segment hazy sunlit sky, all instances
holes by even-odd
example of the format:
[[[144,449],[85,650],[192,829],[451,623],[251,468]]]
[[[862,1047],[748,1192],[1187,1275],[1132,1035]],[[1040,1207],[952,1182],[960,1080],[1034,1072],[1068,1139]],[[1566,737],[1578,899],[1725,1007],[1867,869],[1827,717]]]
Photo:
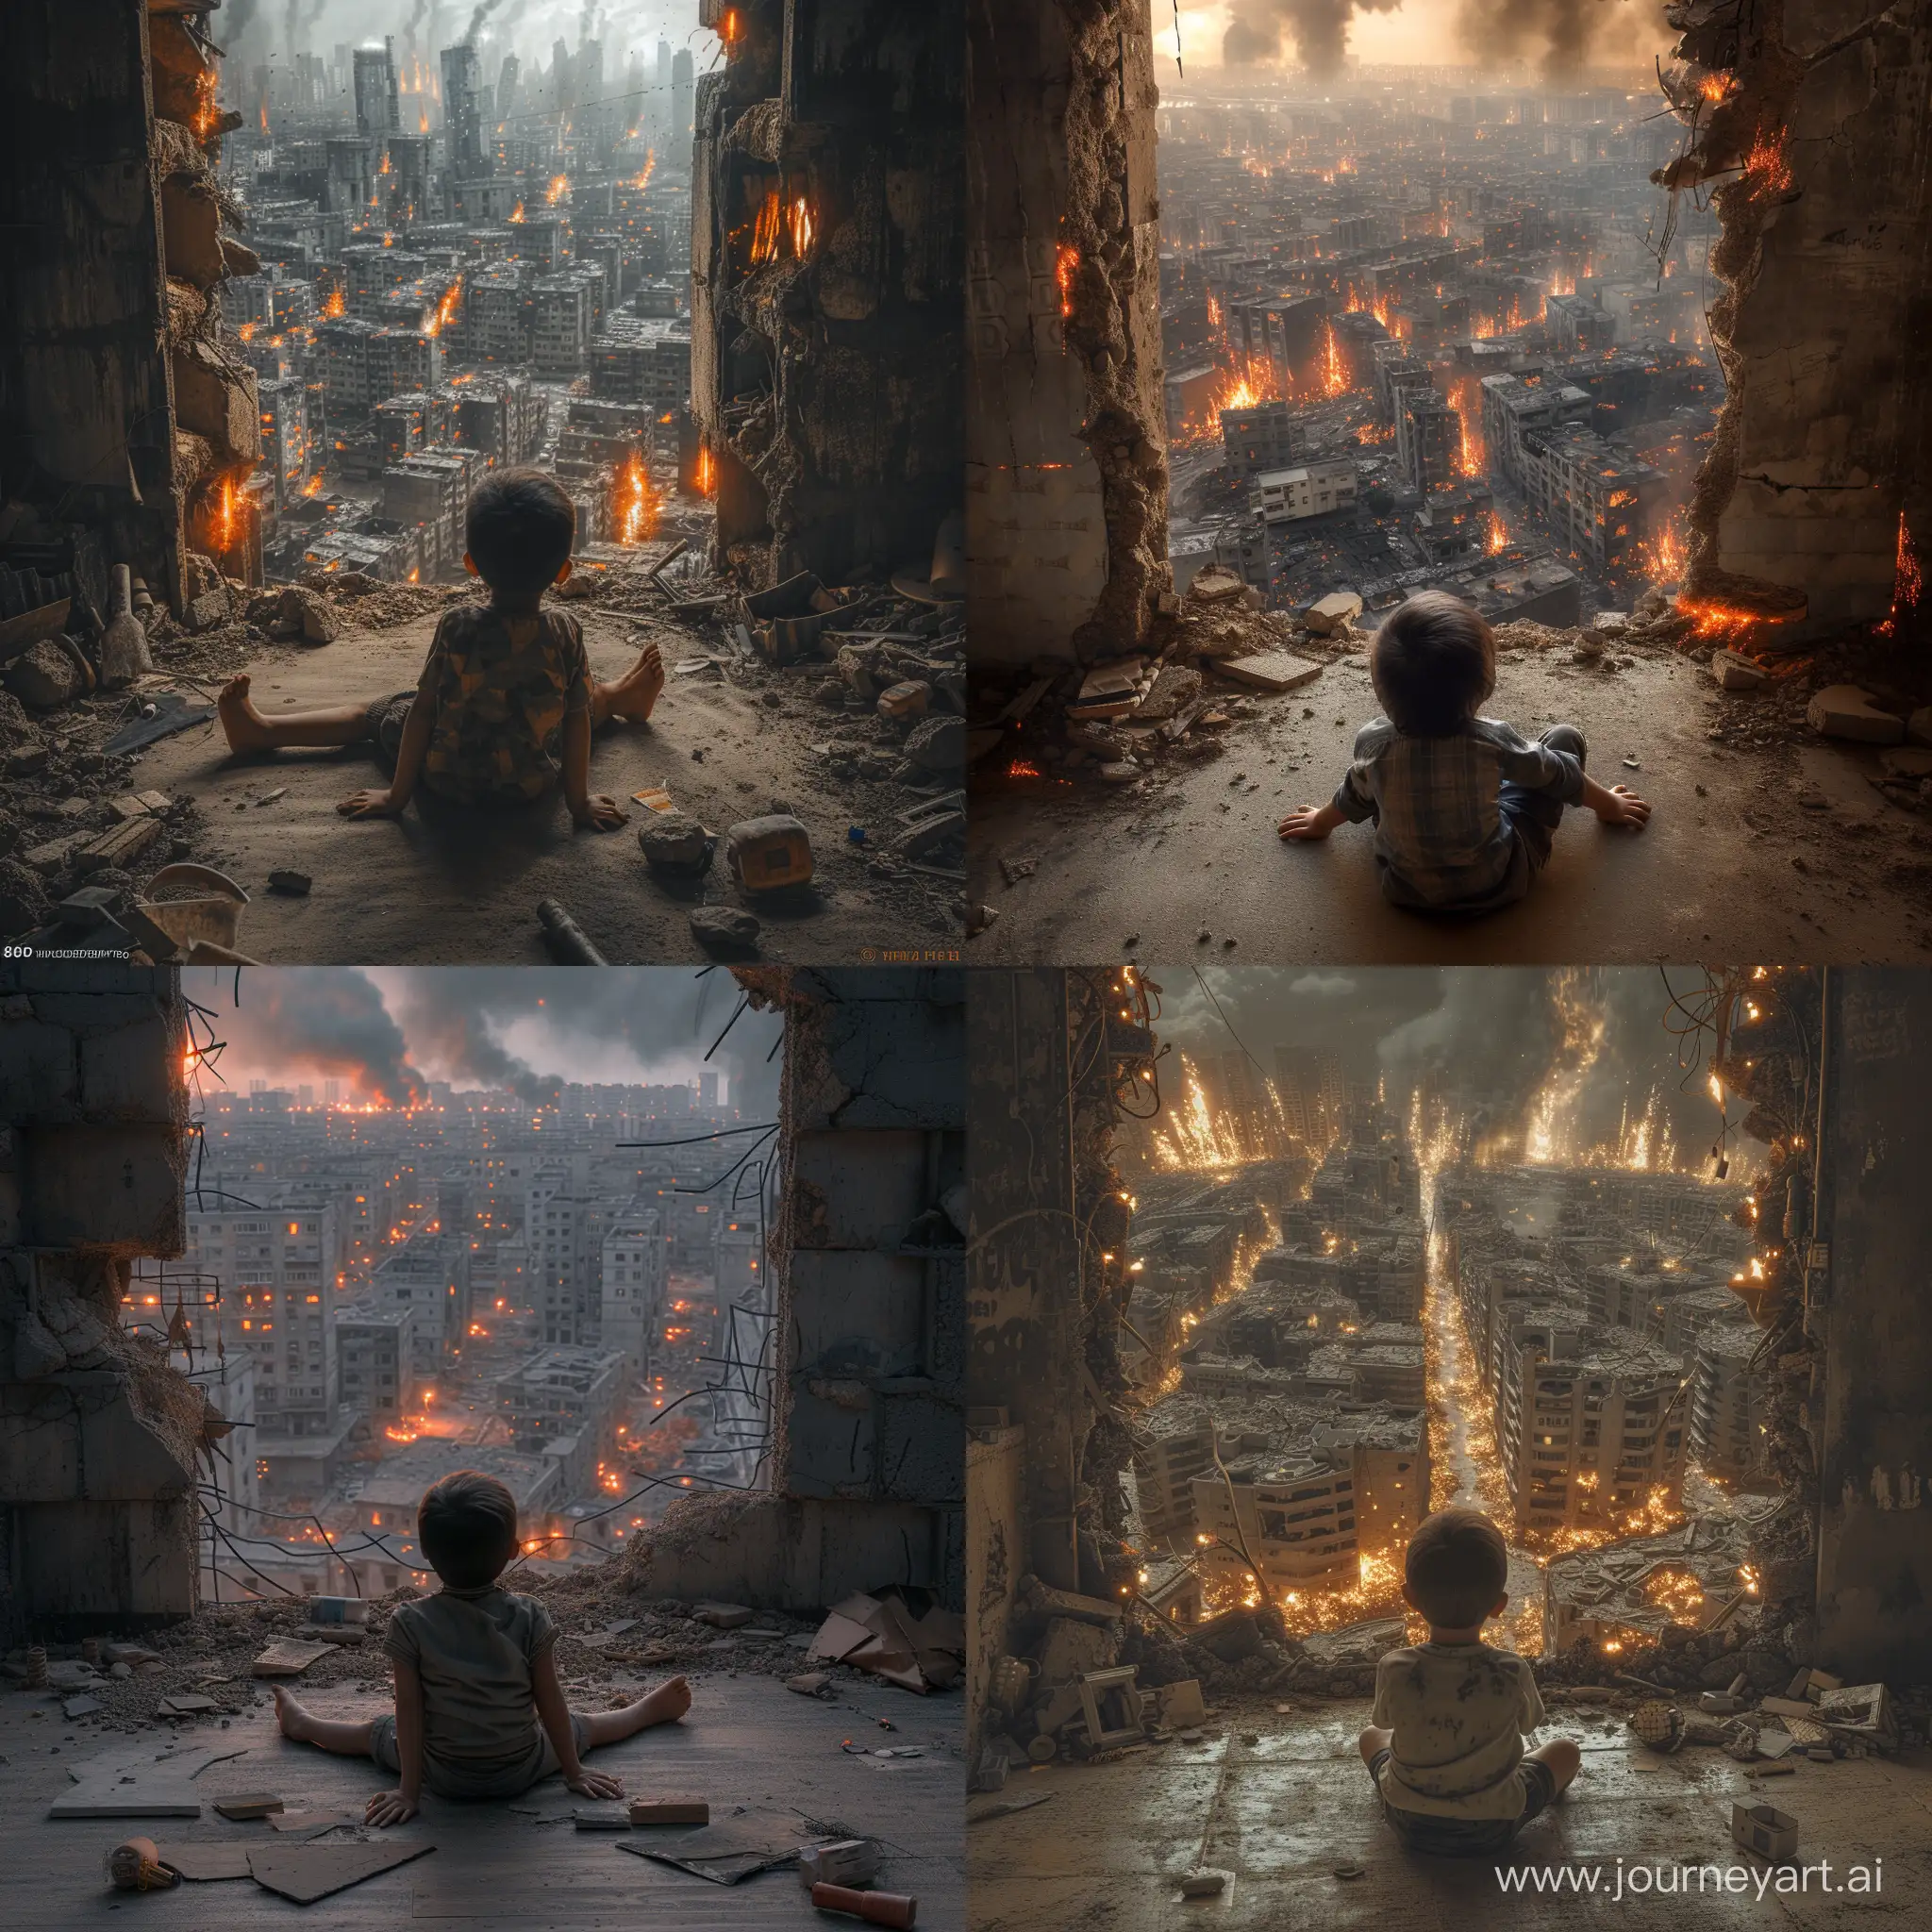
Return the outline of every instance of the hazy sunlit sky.
[[[1348,28],[1348,53],[1367,65],[1492,64],[1493,51],[1479,51],[1459,23],[1502,14],[1533,22],[1545,14],[1540,0],[1484,0],[1473,10],[1472,0],[1400,0],[1394,12],[1355,12]],[[1554,10],[1577,10],[1590,20],[1596,38],[1597,58],[1608,64],[1649,64],[1653,54],[1666,54],[1676,37],[1663,23],[1660,0],[1549,0]],[[1191,72],[1221,66],[1223,39],[1234,10],[1228,0],[1180,0],[1180,38],[1185,63]],[[1157,77],[1165,88],[1174,85],[1174,26],[1173,0],[1152,0]],[[1529,59],[1538,62],[1547,42],[1532,29],[1525,43]]]

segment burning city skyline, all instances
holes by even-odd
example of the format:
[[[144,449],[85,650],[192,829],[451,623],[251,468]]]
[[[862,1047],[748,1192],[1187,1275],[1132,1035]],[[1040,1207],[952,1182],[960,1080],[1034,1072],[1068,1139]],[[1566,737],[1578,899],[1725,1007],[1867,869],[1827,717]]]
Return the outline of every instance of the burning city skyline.
[[[383,1108],[426,1103],[431,1080],[463,1089],[508,1089],[531,1107],[545,1105],[562,1083],[694,1084],[701,1071],[716,1071],[726,1104],[752,1118],[775,1106],[779,1019],[746,1008],[708,1061],[705,1057],[743,996],[720,974],[673,968],[623,970],[594,974],[542,968],[324,968],[249,973],[188,969],[184,990],[207,1013],[196,1041],[224,1042],[209,1068],[230,1091],[245,1092],[255,1078],[277,1087],[339,1082],[344,1104]]]

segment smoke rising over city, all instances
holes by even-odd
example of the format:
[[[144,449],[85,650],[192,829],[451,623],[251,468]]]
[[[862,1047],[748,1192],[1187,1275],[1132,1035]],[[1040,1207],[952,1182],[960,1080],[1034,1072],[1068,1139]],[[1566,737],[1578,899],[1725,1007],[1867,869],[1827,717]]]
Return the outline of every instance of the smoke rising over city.
[[[1522,1145],[1539,1120],[1581,1147],[1615,1138],[1625,1110],[1640,1115],[1653,1101],[1681,1160],[1696,1161],[1716,1137],[1720,1118],[1702,1072],[1679,1063],[1679,1041],[1667,1027],[1672,995],[1659,974],[1647,969],[1380,968],[1345,971],[1206,970],[1204,985],[1177,972],[1165,975],[1158,1034],[1198,1065],[1244,1049],[1272,1076],[1276,1048],[1322,1048],[1339,1053],[1349,1079],[1385,1081],[1392,1102],[1422,1087],[1460,1103],[1479,1139]],[[1686,970],[1678,991],[1689,991],[1698,975]]]
[[[360,1099],[396,1107],[425,1096],[431,1078],[463,1089],[506,1088],[532,1106],[545,1104],[562,1082],[692,1082],[704,1066],[723,1074],[731,1107],[762,1119],[775,1104],[780,1023],[774,1015],[745,1010],[708,1062],[703,1057],[731,1018],[742,995],[726,976],[671,968],[595,973],[508,967],[436,970],[293,968],[239,975],[222,971],[190,971],[183,976],[188,995],[208,1010],[215,1038],[226,1043],[217,1072],[231,1088],[245,1091],[249,1080],[339,1079]]]

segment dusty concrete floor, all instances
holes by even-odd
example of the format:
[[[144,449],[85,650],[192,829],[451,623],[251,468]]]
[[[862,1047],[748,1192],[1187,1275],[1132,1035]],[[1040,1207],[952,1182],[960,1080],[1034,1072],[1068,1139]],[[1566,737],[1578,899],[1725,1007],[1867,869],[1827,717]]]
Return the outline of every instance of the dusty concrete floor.
[[[1628,1741],[1621,1721],[1565,1713],[1554,1727],[1583,1742],[1583,1770],[1558,1806],[1524,1828],[1504,1859],[1441,1860],[1403,1852],[1386,1825],[1355,1745],[1369,1702],[1319,1704],[1308,1716],[1276,1717],[1267,1705],[1216,1714],[1194,1747],[1174,1742],[1091,1767],[1056,1767],[1010,1777],[1001,1798],[1052,1793],[1051,1803],[969,1826],[967,1861],[974,1932],[1030,1932],[1041,1926],[1141,1932],[1174,1927],[1445,1928],[1469,1924],[1553,1926],[1583,1918],[1633,1929],[1741,1924],[1829,1929],[1869,1924],[1932,1924],[1932,1754],[1801,1766],[1793,1775],[1754,1781],[1721,1751],[1694,1748],[1663,1757]],[[1801,1861],[1831,1860],[1835,1885],[1852,1863],[1880,1858],[1880,1891],[1869,1897],[1821,1894],[1816,1874],[1808,1895],[1751,1895],[1630,1896],[1613,1903],[1617,1865],[1707,1863],[1767,1870],[1729,1838],[1732,1802],[1769,1803],[1798,1819]],[[1506,1868],[1601,1867],[1600,1896],[1581,1905],[1574,1893],[1505,1895],[1495,1873]],[[1176,1880],[1197,1867],[1230,1873],[1228,1889],[1215,1900],[1182,1901]],[[975,1797],[974,1812],[998,1800]]]
[[[1754,697],[1723,695],[1690,659],[1653,654],[1613,672],[1591,669],[1554,653],[1505,655],[1489,711],[1530,733],[1561,719],[1584,728],[1598,780],[1628,783],[1655,807],[1644,832],[1607,831],[1584,810],[1567,812],[1550,864],[1524,903],[1468,923],[1420,917],[1387,907],[1375,882],[1369,826],[1342,826],[1325,843],[1283,845],[1274,828],[1286,809],[1327,801],[1345,769],[1356,729],[1377,711],[1362,654],[1337,660],[1302,691],[1248,700],[1217,758],[1166,759],[1152,775],[1122,790],[1045,780],[983,782],[973,795],[968,897],[1000,914],[968,947],[974,964],[1140,958],[1153,965],[1225,955],[1259,963],[1655,961],[1697,958],[1920,963],[1932,953],[1932,825],[1889,803],[1867,782],[1876,753],[1818,741],[1735,752],[1707,735],[1746,720]],[[1036,861],[1036,872],[1008,886],[1000,859]]]
[[[765,957],[801,962],[849,960],[903,950],[943,959],[958,958],[958,886],[881,864],[849,844],[848,827],[863,824],[878,838],[899,829],[891,815],[919,796],[895,783],[833,785],[819,753],[840,724],[808,695],[823,665],[777,679],[781,704],[765,705],[759,689],[724,682],[715,671],[671,677],[649,725],[612,724],[594,741],[590,783],[631,810],[631,824],[610,835],[575,831],[559,796],[525,814],[474,814],[415,802],[400,821],[348,822],[334,808],[348,792],[382,783],[382,772],[364,752],[287,751],[236,763],[213,722],[162,741],[135,760],[135,787],[190,794],[206,818],[191,857],[229,873],[253,897],[241,921],[240,949],[266,962],[380,963],[547,962],[534,908],[546,896],[559,900],[613,964],[704,959],[687,920],[697,904],[746,905],[723,864],[723,831],[781,801],[808,824],[817,859],[817,877],[791,904],[769,895],[756,905]],[[433,617],[382,631],[351,633],[318,650],[269,645],[249,666],[256,704],[267,715],[412,689],[436,625]],[[675,897],[649,875],[635,840],[643,810],[628,795],[655,784],[722,837],[720,855],[699,891]],[[629,667],[645,637],[656,636],[668,666],[726,647],[671,626],[651,633],[582,603],[578,606],[593,672],[608,678]],[[275,868],[299,869],[315,882],[306,899],[269,894],[265,878]]]
[[[832,1924],[813,1910],[794,1871],[774,1871],[727,1889],[617,1850],[608,1835],[576,1832],[569,1820],[577,1800],[554,1779],[509,1805],[458,1806],[431,1799],[409,1824],[365,1836],[431,1840],[434,1853],[305,1908],[244,1879],[188,1885],[150,1894],[118,1894],[106,1885],[101,1863],[110,1846],[137,1831],[158,1841],[275,1840],[266,1824],[230,1824],[206,1808],[201,1821],[48,1821],[44,1807],[70,1785],[66,1767],[165,1748],[167,1726],[106,1733],[91,1722],[66,1723],[44,1693],[0,1694],[0,1861],[8,1874],[5,1924],[22,1928],[57,1928],[142,1924],[217,1932],[301,1920],[331,1927],[389,1928],[405,1919],[526,1932],[649,1924],[699,1932]],[[706,1796],[717,1822],[735,1805],[842,1824],[891,1842],[880,1883],[919,1897],[919,1925],[956,1929],[964,1924],[959,1699],[916,1698],[883,1686],[842,1703],[821,1704],[786,1691],[775,1678],[690,1673],[695,1702],[688,1719],[598,1752],[591,1762],[624,1778],[628,1792]],[[245,1756],[208,1767],[196,1781],[213,1792],[272,1789],[285,1797],[355,1809],[393,1781],[371,1765],[280,1740],[264,1707],[220,1728],[184,1733],[183,1743],[216,1750],[245,1744]],[[323,1715],[361,1718],[388,1707],[385,1695],[339,1686],[309,1700]],[[884,1759],[843,1752],[846,1738],[857,1743],[923,1746],[921,1757]],[[868,1724],[866,1712],[890,1716],[900,1728],[890,1735]]]

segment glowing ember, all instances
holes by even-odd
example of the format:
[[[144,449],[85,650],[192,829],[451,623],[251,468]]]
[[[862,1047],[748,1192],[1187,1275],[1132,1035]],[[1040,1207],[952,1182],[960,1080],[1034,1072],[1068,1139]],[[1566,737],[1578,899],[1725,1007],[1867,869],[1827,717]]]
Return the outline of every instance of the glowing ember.
[[[510,223],[521,224],[525,221],[525,204],[520,198],[508,218]]]
[[[742,36],[742,26],[737,10],[733,8],[724,11],[719,23],[717,30],[719,40],[727,50],[735,48]]]
[[[633,189],[641,190],[649,185],[655,171],[655,149],[647,150],[643,170],[630,184]]]
[[[556,206],[570,191],[570,182],[567,175],[559,174],[552,179],[545,192],[546,205]]]
[[[1449,399],[1460,421],[1462,448],[1458,470],[1465,478],[1475,479],[1486,475],[1486,449],[1483,433],[1479,379],[1472,371],[1456,375],[1449,387]],[[1492,543],[1491,549],[1500,548],[1500,543]]]
[[[198,140],[206,142],[219,129],[221,111],[217,103],[218,75],[211,67],[198,76],[195,85],[196,101],[192,116],[192,125]]]
[[[1709,600],[1688,599],[1680,596],[1676,606],[1678,613],[1692,618],[1694,635],[1700,638],[1729,641],[1742,638],[1764,620],[1760,613]]]
[[[716,480],[714,459],[708,446],[700,445],[698,452],[694,476],[695,486],[700,496],[710,498],[716,494]]]
[[[1073,277],[1079,264],[1079,257],[1076,250],[1070,245],[1062,243],[1057,248],[1055,275],[1059,293],[1060,315],[1064,319],[1070,317],[1073,311]],[[1210,319],[1213,318],[1215,305],[1210,295]]]
[[[1492,508],[1490,513],[1490,527],[1487,541],[1487,553],[1491,555],[1498,554],[1507,546],[1508,535],[1502,513]]]
[[[445,293],[439,304],[435,314],[425,327],[425,334],[433,338],[457,319],[459,312],[463,285],[459,276]]]
[[[1681,580],[1687,560],[1685,541],[1677,519],[1674,515],[1640,547],[1646,574],[1653,584],[1661,585]]]
[[[322,473],[315,473],[305,485],[303,491],[304,497],[314,497],[322,492],[324,486],[324,477]]]
[[[1703,100],[1713,105],[1723,102],[1737,91],[1739,84],[1734,75],[1720,74],[1707,75],[1700,84],[1699,94]]]
[[[1922,596],[1924,586],[1922,570],[1918,563],[1904,512],[1901,510],[1898,528],[1893,598],[1888,617],[1876,627],[1878,635],[1890,637],[1896,634],[1901,621],[1916,609]]]
[[[1780,127],[1770,133],[1760,130],[1745,161],[1745,175],[1756,194],[1773,195],[1781,193],[1792,188],[1794,178],[1790,165],[1787,130]]]

